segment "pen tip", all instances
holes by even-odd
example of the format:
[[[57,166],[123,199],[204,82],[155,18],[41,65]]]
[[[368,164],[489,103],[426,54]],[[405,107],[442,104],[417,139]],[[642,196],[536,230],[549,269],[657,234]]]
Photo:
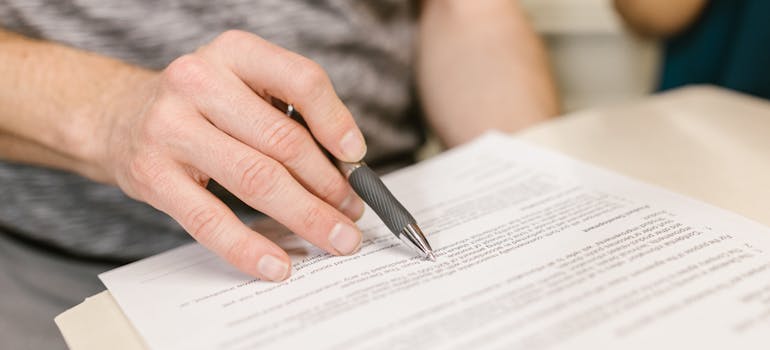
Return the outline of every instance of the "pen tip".
[[[431,261],[433,262],[437,262],[436,261],[435,255],[431,252],[428,252],[426,258]]]

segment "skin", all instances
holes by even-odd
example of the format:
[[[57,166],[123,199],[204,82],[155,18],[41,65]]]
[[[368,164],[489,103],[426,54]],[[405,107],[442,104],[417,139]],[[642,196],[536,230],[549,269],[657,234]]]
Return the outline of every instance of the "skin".
[[[545,120],[558,114],[559,106],[555,87],[548,64],[548,59],[542,44],[534,32],[516,1],[500,0],[469,1],[465,0],[441,0],[424,2],[420,23],[417,68],[418,87],[421,99],[429,124],[443,143],[450,147],[464,143],[492,128],[512,132]]]
[[[325,72],[310,60],[280,48],[246,32],[229,31],[193,53],[178,58],[161,72],[152,72],[107,58],[54,44],[5,34],[0,41],[0,65],[12,88],[6,89],[0,98],[3,142],[14,146],[2,150],[6,158],[75,171],[96,180],[117,185],[131,197],[146,202],[176,219],[195,239],[247,273],[269,280],[282,280],[289,275],[289,258],[285,252],[272,242],[248,228],[223,203],[204,188],[212,177],[253,208],[263,211],[314,244],[336,255],[355,252],[362,238],[352,219],[359,217],[364,207],[336,168],[320,153],[308,131],[266,102],[267,95],[291,102],[306,118],[313,135],[338,159],[359,161],[366,151],[362,136],[347,109],[337,97]],[[255,65],[248,57],[260,57],[263,64]]]
[[[687,28],[698,16],[706,3],[707,0],[614,0],[614,5],[616,10],[621,16],[626,24],[635,32],[643,36],[658,37],[668,37],[678,33]]]
[[[335,255],[353,254],[360,248],[361,234],[354,224],[365,208],[336,168],[325,158],[310,134],[337,159],[357,162],[367,153],[364,140],[352,117],[334,91],[328,76],[318,64],[243,31],[227,31],[196,51],[178,58],[162,71],[150,71],[114,59],[52,43],[35,40],[0,30],[0,139],[0,158],[72,171],[101,182],[118,186],[129,196],[149,204],[175,218],[191,236],[241,270],[264,280],[279,281],[290,276],[290,258],[280,247],[242,223],[221,201],[204,188],[212,178],[255,209],[262,211],[312,243]],[[557,113],[556,100],[542,48],[516,6],[509,1],[491,0],[472,7],[469,1],[435,1],[424,2],[419,37],[418,80],[429,117],[440,138],[448,145],[457,145],[490,128],[515,130]],[[305,118],[310,130],[304,128],[267,103],[274,97],[293,104]],[[456,55],[471,46],[473,54]]]

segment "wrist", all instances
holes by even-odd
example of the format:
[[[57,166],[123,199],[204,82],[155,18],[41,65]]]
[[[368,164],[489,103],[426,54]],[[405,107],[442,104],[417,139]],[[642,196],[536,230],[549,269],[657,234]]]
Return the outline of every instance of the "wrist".
[[[26,163],[55,167],[83,174],[98,180],[109,181],[99,169],[98,163],[104,152],[108,119],[120,112],[120,108],[114,108],[122,95],[144,93],[141,82],[150,79],[155,73],[110,58],[53,43],[28,38],[0,30],[0,76],[4,77],[0,83],[0,133],[8,136],[4,142],[15,146],[0,151],[0,157]]]
[[[114,68],[103,82],[102,89],[93,96],[92,100],[82,106],[75,114],[75,121],[66,131],[68,142],[67,147],[82,166],[76,171],[98,181],[113,183],[114,179],[111,173],[111,164],[114,159],[112,144],[121,141],[116,139],[127,135],[118,135],[114,131],[123,129],[122,124],[127,122],[141,112],[144,107],[150,100],[155,88],[155,82],[159,73],[118,62]]]

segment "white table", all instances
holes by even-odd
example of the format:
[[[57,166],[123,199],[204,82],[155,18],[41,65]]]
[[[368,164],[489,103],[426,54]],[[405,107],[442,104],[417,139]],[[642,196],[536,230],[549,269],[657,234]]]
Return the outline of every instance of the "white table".
[[[523,139],[559,151],[577,158],[703,201],[740,214],[770,227],[770,102],[714,87],[697,86],[659,95],[631,104],[585,110],[524,131],[517,135]]]

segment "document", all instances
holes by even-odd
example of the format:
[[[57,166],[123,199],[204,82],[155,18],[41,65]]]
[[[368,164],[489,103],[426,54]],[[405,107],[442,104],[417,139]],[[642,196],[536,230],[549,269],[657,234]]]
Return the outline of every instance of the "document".
[[[766,349],[770,341],[770,229],[740,216],[492,132],[471,143],[384,177],[384,181],[416,218],[436,251],[437,262],[429,262],[394,237],[369,209],[359,223],[365,238],[359,254],[338,258],[313,247],[277,225],[260,224],[260,232],[268,233],[292,255],[293,275],[283,283],[261,282],[241,273],[195,243],[104,273],[100,277],[150,349],[612,349],[688,348],[707,349]]]

